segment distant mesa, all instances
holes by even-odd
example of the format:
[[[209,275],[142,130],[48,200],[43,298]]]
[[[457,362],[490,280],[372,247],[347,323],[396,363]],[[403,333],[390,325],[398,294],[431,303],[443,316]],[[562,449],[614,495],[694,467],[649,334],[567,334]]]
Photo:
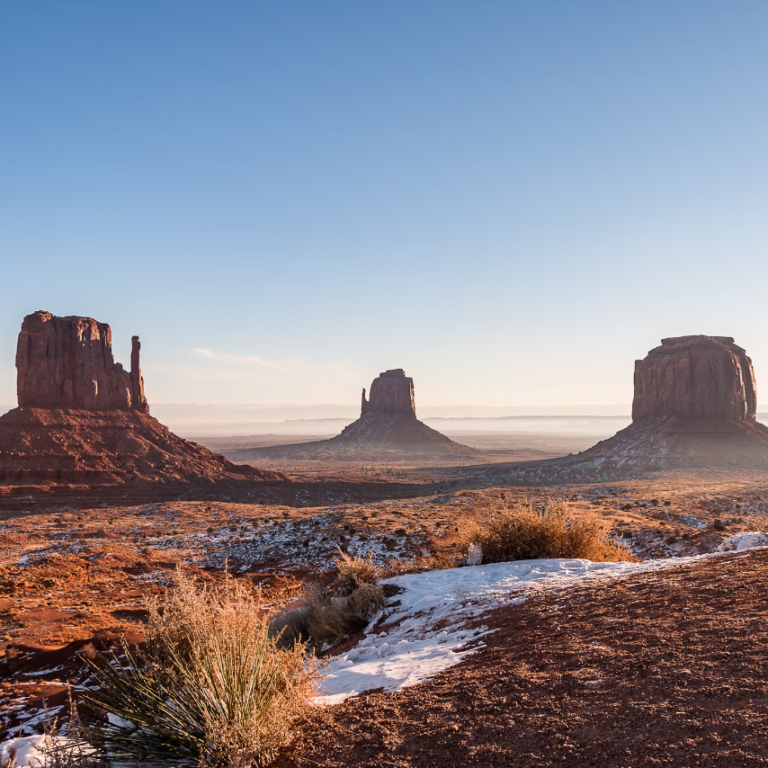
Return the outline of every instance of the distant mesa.
[[[413,378],[405,377],[404,369],[392,369],[384,372],[372,382],[370,391],[371,395],[370,400],[366,400],[366,389],[362,391],[361,417],[369,413],[389,414],[393,415],[400,414],[416,418]]]
[[[756,416],[756,385],[751,361],[744,349],[736,345],[731,337],[686,336],[662,340],[661,346],[650,351],[644,360],[636,360],[632,417],[634,422],[657,416],[691,420],[753,422]]]
[[[632,424],[612,437],[577,455],[564,458],[488,469],[487,475],[497,477],[503,473],[510,480],[527,482],[596,481],[643,476],[649,472],[680,468],[717,468],[768,469],[768,428],[756,421],[756,383],[751,360],[731,337],[694,335],[666,339],[635,364]]]
[[[140,368],[140,346],[138,337],[132,338],[131,371],[126,371],[113,358],[110,326],[85,317],[57,317],[41,310],[24,318],[18,340],[16,360],[18,407],[0,417],[0,505],[28,492],[37,499],[42,491],[57,498],[69,492],[73,498],[87,498],[125,500],[144,498],[149,490],[157,498],[193,493],[195,488],[224,489],[227,485],[286,479],[282,474],[237,465],[199,445],[179,438],[150,415]]]
[[[239,460],[264,458],[277,459],[309,459],[322,460],[383,459],[419,455],[424,456],[469,455],[477,453],[474,449],[457,443],[418,420],[416,414],[413,379],[406,376],[402,368],[382,372],[373,382],[370,389],[370,399],[366,399],[366,392],[363,388],[360,418],[348,426],[336,437],[326,440],[286,445],[245,449],[230,453],[230,457]]]

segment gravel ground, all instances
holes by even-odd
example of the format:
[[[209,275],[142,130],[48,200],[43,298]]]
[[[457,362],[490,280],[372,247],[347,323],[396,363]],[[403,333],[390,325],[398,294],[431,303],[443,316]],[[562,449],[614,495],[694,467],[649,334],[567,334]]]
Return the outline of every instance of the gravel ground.
[[[512,766],[516,768],[554,766],[625,768],[632,766],[752,766],[768,764],[768,620],[765,585],[768,574],[768,551],[762,550],[711,559],[691,567],[630,577],[607,586],[590,586],[537,597],[522,605],[499,610],[482,618],[500,629],[485,638],[488,647],[431,681],[393,694],[370,693],[337,706],[316,710],[300,727],[290,754],[282,760],[281,768],[307,768],[311,766]]]

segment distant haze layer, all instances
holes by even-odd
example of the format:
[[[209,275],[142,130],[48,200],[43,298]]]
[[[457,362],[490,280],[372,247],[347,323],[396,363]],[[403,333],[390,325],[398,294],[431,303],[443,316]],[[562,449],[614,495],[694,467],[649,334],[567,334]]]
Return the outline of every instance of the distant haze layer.
[[[291,405],[160,404],[151,406],[151,413],[182,437],[222,437],[272,434],[318,436],[334,435],[359,416],[359,406],[347,404]],[[434,428],[449,434],[494,432],[522,434],[576,434],[600,438],[610,436],[630,423],[630,404],[603,404],[593,405],[573,404],[561,406],[426,406],[418,408],[417,415]],[[758,420],[768,424],[768,406],[759,407]],[[15,405],[0,406],[1,414]]]

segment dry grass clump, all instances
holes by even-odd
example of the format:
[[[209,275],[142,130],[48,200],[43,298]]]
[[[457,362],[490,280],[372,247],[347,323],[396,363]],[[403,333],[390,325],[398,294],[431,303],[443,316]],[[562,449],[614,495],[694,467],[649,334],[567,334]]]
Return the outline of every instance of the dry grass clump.
[[[314,658],[306,659],[303,645],[281,648],[269,634],[269,622],[255,596],[234,580],[201,591],[179,570],[175,589],[166,603],[150,605],[145,654],[140,655],[124,641],[121,659],[100,657],[91,664],[99,688],[88,700],[109,720],[90,732],[100,751],[126,763],[167,764],[181,766],[237,766],[243,768],[268,765],[287,742],[291,725],[315,690],[320,675]]]
[[[367,558],[360,556],[353,557],[340,551],[336,564],[339,575],[336,589],[324,590],[314,586],[306,589],[302,598],[291,607],[275,616],[271,623],[270,632],[280,646],[290,646],[297,642],[311,643],[315,647],[320,649],[364,628],[384,605],[384,589],[375,583],[382,571],[374,564],[372,552]]]
[[[439,552],[430,555],[403,559],[390,559],[380,570],[382,579],[399,575],[436,570],[443,570],[458,567],[463,564],[466,558],[466,554],[447,554]]]
[[[341,588],[351,592],[364,584],[374,584],[380,577],[380,570],[373,560],[374,555],[372,551],[367,558],[360,556],[353,557],[339,550],[339,555],[334,562],[339,574]]]
[[[275,616],[270,627],[270,634],[280,647],[287,647],[297,643],[310,643],[312,647],[321,649],[327,644],[332,644],[351,634],[364,628],[384,605],[384,592],[382,587],[375,584],[363,583],[347,595],[340,595],[314,588],[307,589],[298,603]]]
[[[470,543],[481,543],[483,562],[488,563],[527,559],[550,558],[580,558],[598,562],[613,562],[636,559],[626,545],[612,541],[609,537],[607,525],[603,521],[593,518],[577,518],[568,515],[564,502],[550,499],[542,508],[536,509],[531,501],[527,501],[510,509],[494,510],[487,519],[466,524],[462,532],[462,549],[465,554]]]

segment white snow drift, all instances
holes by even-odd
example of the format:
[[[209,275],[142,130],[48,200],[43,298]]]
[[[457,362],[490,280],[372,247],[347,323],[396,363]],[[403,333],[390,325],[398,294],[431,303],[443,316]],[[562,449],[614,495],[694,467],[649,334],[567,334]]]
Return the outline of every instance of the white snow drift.
[[[382,583],[396,585],[405,591],[391,601],[392,606],[385,611],[382,632],[371,633],[381,614],[373,620],[366,631],[366,637],[354,649],[332,660],[325,683],[321,703],[333,704],[360,693],[379,688],[391,692],[418,683],[455,664],[482,646],[481,637],[491,630],[470,622],[492,608],[521,602],[535,590],[568,587],[594,579],[613,579],[631,574],[690,563],[707,556],[645,561],[641,563],[599,563],[578,559],[545,559],[509,562],[398,576]]]

